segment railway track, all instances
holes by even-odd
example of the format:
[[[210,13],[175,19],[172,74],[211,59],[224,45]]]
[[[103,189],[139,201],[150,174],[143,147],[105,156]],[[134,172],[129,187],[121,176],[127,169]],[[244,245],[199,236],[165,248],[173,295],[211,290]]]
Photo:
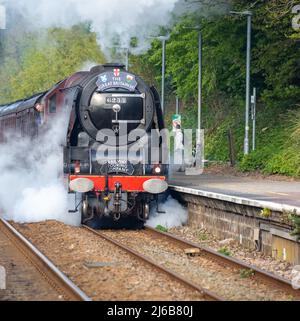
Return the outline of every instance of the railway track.
[[[106,235],[105,232],[96,231],[86,226],[82,226],[87,230],[96,235],[109,242],[123,250],[132,255],[139,260],[151,266],[160,272],[164,273],[169,277],[179,282],[186,287],[190,288],[190,289],[198,291],[202,296],[203,294],[204,299],[211,301],[224,301],[224,298],[200,286],[195,284],[189,280],[177,273],[167,268],[162,265],[157,263],[150,258],[127,246],[116,240]]]
[[[32,224],[14,224],[15,228],[19,231],[45,254],[62,271],[79,287],[94,301],[198,301],[214,300],[196,290],[183,284],[176,279],[169,277],[169,275],[155,269],[148,263],[139,259],[128,252],[87,229],[80,227],[70,226],[54,221],[48,221]]]
[[[219,300],[285,300],[300,301],[300,291],[293,289],[291,284],[286,280],[252,266],[246,264],[234,258],[228,257],[206,248],[167,233],[161,232],[148,227],[143,231],[104,231],[100,232],[90,230],[94,233],[154,266],[158,269],[171,275],[187,285],[196,288],[203,293],[210,299]],[[188,256],[185,252],[186,249],[198,251],[195,257]]]
[[[85,227],[81,228],[69,227],[53,222],[18,226],[22,234],[37,246],[78,285],[95,300],[102,299],[111,300],[147,297],[170,298],[183,298],[202,300],[291,300],[296,301],[300,300],[300,291],[294,290],[289,282],[281,278],[235,259],[221,254],[173,235],[149,228],[142,231],[96,231]],[[8,235],[15,247],[18,242],[15,231],[11,234],[13,228],[4,221],[0,221],[0,237],[3,231]],[[60,289],[56,293],[62,295],[65,300],[76,300],[71,295]],[[52,288],[56,288],[59,281],[50,281]],[[195,256],[188,256],[187,249],[194,250]],[[31,243],[25,240],[25,247],[33,247]],[[21,251],[24,246],[21,241]]]
[[[146,230],[153,235],[157,235],[159,237],[163,237],[168,239],[177,244],[183,248],[189,247],[192,248],[199,249],[202,256],[205,256],[223,265],[230,266],[244,270],[253,271],[252,277],[259,281],[266,282],[274,286],[278,286],[286,291],[291,295],[294,296],[300,300],[300,291],[293,288],[291,282],[285,279],[251,265],[247,264],[240,260],[230,257],[221,254],[208,248],[183,239],[177,236],[157,230],[147,226]]]
[[[6,221],[0,218],[0,231],[1,251],[1,264],[6,268],[8,273],[7,278],[7,290],[2,290],[2,295],[3,299],[8,300],[26,299],[27,300],[54,300],[77,301],[90,301],[90,298],[84,293],[69,279],[44,255],[11,225]],[[18,272],[8,270],[13,267]],[[11,274],[13,274],[14,280],[11,280]],[[25,280],[27,276],[30,280]],[[5,295],[5,291],[10,293]]]

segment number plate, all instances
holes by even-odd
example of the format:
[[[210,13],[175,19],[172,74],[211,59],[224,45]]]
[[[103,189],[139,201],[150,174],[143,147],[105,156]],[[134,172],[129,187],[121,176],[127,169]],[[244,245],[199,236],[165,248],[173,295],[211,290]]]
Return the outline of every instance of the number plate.
[[[106,103],[109,104],[126,104],[127,102],[127,98],[123,97],[107,97],[106,99]]]

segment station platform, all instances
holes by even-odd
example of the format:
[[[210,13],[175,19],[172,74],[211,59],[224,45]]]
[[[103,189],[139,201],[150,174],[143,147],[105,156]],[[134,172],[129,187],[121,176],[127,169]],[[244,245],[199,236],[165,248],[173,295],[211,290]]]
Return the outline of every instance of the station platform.
[[[283,210],[290,211],[295,210],[300,213],[300,181],[278,181],[261,178],[257,178],[240,177],[228,175],[214,174],[205,173],[197,176],[188,176],[183,173],[171,173],[169,180],[170,187],[180,192],[184,192],[202,196],[216,198],[241,204],[245,204],[260,207],[265,207],[276,210]]]

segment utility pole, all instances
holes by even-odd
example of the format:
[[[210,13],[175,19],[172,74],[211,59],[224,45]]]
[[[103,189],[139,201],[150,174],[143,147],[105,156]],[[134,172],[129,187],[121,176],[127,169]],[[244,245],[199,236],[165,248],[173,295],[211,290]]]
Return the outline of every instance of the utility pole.
[[[250,11],[238,12],[232,11],[229,13],[233,14],[247,17],[247,48],[246,69],[246,101],[245,122],[245,128],[244,149],[244,155],[248,155],[249,153],[249,131],[250,129],[249,124],[250,102],[250,97],[251,75],[251,44],[252,22],[252,12]]]
[[[4,51],[4,31],[6,28],[6,10],[5,6],[0,4],[0,64],[2,61],[3,58],[4,60],[4,55],[2,51]]]
[[[203,165],[204,151],[204,141],[203,136],[201,131],[202,127],[202,96],[203,70],[202,65],[203,67],[202,60],[203,45],[202,40],[202,30],[200,25],[193,27],[184,27],[184,29],[187,29],[194,30],[198,31],[198,120],[197,129],[196,152],[195,158],[196,164],[196,169],[201,171]]]
[[[179,98],[180,97],[176,96],[176,115],[180,114],[179,113]]]
[[[251,112],[252,116],[253,125],[252,128],[253,132],[252,133],[252,150],[255,151],[256,149],[256,112],[257,96],[257,92],[255,87],[253,90],[253,96],[251,97],[252,113]]]
[[[160,37],[162,42],[162,80],[161,97],[161,105],[162,111],[164,114],[165,110],[165,78],[166,60],[166,41],[170,38],[166,37]]]
[[[0,4],[0,30],[5,30],[6,28],[6,9],[4,5]]]
[[[200,27],[199,26],[198,43],[198,128],[199,132],[201,131],[202,127],[202,84],[202,35]]]
[[[247,17],[247,62],[246,83],[246,117],[245,138],[244,151],[245,155],[249,155],[249,120],[250,100],[250,94],[251,78],[250,80],[251,74],[251,30],[252,18],[252,14],[248,14]]]
[[[184,29],[187,29],[194,30],[198,31],[198,130],[200,131],[202,128],[202,84],[203,75],[202,65],[203,67],[202,60],[202,54],[203,50],[202,41],[202,31],[200,26],[196,26],[194,27],[184,27]]]
[[[150,37],[148,38],[160,40],[162,43],[162,71],[161,98],[161,104],[162,112],[164,115],[165,109],[165,81],[166,63],[166,42],[170,39],[170,35],[166,36],[162,36]]]

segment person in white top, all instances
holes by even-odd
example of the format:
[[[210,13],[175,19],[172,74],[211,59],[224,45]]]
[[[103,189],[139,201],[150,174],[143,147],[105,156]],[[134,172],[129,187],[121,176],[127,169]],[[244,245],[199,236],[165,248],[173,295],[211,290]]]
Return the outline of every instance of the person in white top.
[[[176,125],[176,126],[174,138],[174,161],[175,169],[180,172],[184,171],[184,156],[183,158],[184,152],[183,138],[184,139],[183,133],[180,124]]]

